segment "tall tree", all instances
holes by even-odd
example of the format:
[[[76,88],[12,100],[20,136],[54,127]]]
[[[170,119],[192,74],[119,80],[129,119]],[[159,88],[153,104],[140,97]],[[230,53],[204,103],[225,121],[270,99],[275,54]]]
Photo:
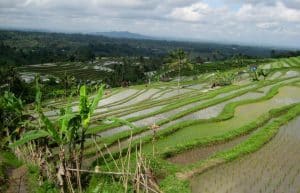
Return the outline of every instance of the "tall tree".
[[[188,67],[192,68],[192,66],[189,62],[187,55],[187,53],[182,49],[177,49],[170,52],[168,58],[168,66],[169,68],[177,70],[178,74],[177,81],[178,92],[179,91],[181,78],[181,70],[184,68]]]
[[[68,90],[69,91],[72,92],[71,89],[72,91],[72,87],[75,83],[75,79],[76,80],[74,76],[71,76],[69,75],[65,72],[63,77],[61,81],[64,88],[65,96],[66,98],[69,94]]]

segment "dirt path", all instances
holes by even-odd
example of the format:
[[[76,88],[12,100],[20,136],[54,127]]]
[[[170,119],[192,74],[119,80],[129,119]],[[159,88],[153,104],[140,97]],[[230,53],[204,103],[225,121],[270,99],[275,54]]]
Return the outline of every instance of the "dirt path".
[[[26,179],[27,169],[25,165],[23,165],[18,168],[14,169],[11,170],[9,174],[9,186],[6,192],[7,193],[27,193]]]

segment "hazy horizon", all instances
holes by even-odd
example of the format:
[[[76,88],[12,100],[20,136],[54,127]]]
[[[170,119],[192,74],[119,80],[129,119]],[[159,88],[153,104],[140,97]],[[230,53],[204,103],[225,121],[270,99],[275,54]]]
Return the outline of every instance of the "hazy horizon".
[[[144,1],[140,0],[125,0],[115,1],[93,0],[88,3],[82,0],[65,1],[53,0],[2,0],[0,3],[0,26],[4,28],[48,30],[52,32],[77,33],[85,33],[115,31],[127,31],[148,36],[187,40],[192,40],[234,43],[264,46],[290,47],[299,48],[300,42],[300,0],[281,0],[277,1],[267,0],[248,0],[244,1],[240,0],[167,0],[163,1],[153,0]]]

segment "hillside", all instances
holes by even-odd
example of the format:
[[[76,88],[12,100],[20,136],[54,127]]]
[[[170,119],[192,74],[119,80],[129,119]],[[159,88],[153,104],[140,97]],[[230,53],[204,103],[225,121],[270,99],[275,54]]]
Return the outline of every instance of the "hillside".
[[[151,40],[152,39],[156,39],[153,37],[147,36],[139,34],[126,31],[112,31],[108,32],[98,32],[92,33],[90,34],[100,35],[112,38],[120,38],[137,39],[147,39]]]
[[[272,48],[224,44],[209,43],[205,42],[201,43],[193,42],[167,41],[161,40],[133,39],[125,38],[112,38],[95,35],[72,34],[37,32],[11,31],[2,31],[0,33],[0,65],[19,65],[37,64],[53,62],[80,61],[87,61],[92,60],[96,57],[129,57],[136,56],[159,57],[165,56],[173,49],[181,48],[188,52],[192,58],[200,57],[208,61],[213,61],[229,59],[236,55],[240,55],[255,58],[257,57],[262,58],[271,56]],[[277,54],[288,50],[284,49],[276,49]]]

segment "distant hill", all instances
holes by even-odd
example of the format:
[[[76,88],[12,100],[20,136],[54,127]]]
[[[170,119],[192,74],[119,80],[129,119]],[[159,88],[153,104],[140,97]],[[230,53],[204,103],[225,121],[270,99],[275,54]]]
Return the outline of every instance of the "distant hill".
[[[128,32],[105,32],[106,36],[111,35],[111,37],[107,37],[98,33],[99,35],[72,33],[74,34],[60,33],[36,32],[5,30],[0,30],[0,66],[9,65],[17,65],[36,64],[52,62],[87,61],[94,57],[132,57],[143,56],[148,57],[158,61],[153,63],[159,64],[162,57],[166,56],[171,50],[181,48],[188,52],[191,58],[201,57],[204,61],[214,61],[230,59],[237,56],[253,57],[257,57],[261,58],[270,57],[273,48],[265,47],[215,43],[205,42],[191,42],[164,40],[157,39],[145,36]],[[274,49],[277,55],[283,52],[288,52],[291,50],[279,49]]]
[[[132,33],[127,31],[113,31],[109,32],[96,32],[92,34],[96,35],[100,35],[112,38],[120,38],[137,39],[156,39],[153,37],[147,36],[136,33]]]

